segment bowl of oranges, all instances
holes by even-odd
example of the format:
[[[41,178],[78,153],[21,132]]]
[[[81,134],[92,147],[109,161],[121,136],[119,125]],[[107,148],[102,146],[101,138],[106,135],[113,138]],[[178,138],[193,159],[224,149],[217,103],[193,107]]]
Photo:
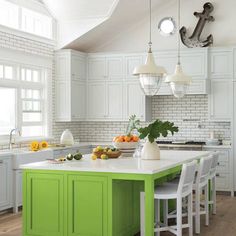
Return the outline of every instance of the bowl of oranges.
[[[116,136],[113,140],[113,146],[118,149],[122,152],[122,156],[132,156],[139,144],[139,137],[135,135],[122,135],[120,136]]]

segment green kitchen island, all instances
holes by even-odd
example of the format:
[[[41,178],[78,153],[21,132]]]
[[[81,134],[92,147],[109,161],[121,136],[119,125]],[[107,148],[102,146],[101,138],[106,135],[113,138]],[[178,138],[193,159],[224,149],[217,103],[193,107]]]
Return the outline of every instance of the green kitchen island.
[[[53,164],[46,161],[24,165],[20,166],[23,170],[23,236],[132,236],[136,234],[140,231],[139,212],[139,201],[140,191],[145,191],[145,236],[154,236],[154,201],[153,197],[154,193],[154,186],[159,182],[165,181],[169,177],[181,170],[182,164],[209,155],[209,152],[199,151],[173,151],[163,150],[161,153],[161,160],[152,161],[133,158],[123,158],[104,160],[91,160],[91,155],[85,155],[83,159],[79,161],[68,161],[61,164]]]

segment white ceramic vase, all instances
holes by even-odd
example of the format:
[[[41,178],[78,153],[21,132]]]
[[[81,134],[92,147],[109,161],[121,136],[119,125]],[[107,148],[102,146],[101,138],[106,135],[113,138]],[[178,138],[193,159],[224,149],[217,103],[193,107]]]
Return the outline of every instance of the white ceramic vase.
[[[69,129],[65,129],[67,130],[64,130],[62,134],[60,139],[60,143],[64,145],[70,146],[74,145],[74,139],[72,134],[70,130]]]
[[[160,160],[160,150],[158,145],[155,141],[152,143],[148,140],[147,140],[144,145],[141,152],[141,158],[145,160]]]

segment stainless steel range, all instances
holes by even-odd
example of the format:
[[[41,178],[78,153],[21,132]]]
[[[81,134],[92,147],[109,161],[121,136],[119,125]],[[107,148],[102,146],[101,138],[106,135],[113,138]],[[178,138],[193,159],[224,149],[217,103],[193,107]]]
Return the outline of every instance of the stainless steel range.
[[[159,146],[161,150],[192,150],[197,151],[202,150],[203,146],[204,144],[205,146],[205,142],[191,141],[157,141],[158,145]]]

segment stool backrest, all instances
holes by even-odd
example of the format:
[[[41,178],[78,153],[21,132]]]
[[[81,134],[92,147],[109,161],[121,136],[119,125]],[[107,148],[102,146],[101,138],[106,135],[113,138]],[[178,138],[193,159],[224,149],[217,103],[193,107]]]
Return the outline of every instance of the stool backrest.
[[[212,163],[210,170],[210,175],[215,175],[216,173],[216,168],[218,164],[219,156],[219,152],[214,152],[216,153],[212,154],[213,158]]]
[[[210,170],[212,165],[213,159],[213,155],[209,155],[209,156],[201,158],[199,165],[199,168],[197,173],[196,184],[205,185],[208,180],[210,174]]]
[[[192,190],[194,180],[195,176],[195,173],[197,169],[197,162],[196,160],[189,163],[183,164],[182,169],[182,170],[178,187],[178,193],[180,194],[184,192],[186,192],[190,193]]]

